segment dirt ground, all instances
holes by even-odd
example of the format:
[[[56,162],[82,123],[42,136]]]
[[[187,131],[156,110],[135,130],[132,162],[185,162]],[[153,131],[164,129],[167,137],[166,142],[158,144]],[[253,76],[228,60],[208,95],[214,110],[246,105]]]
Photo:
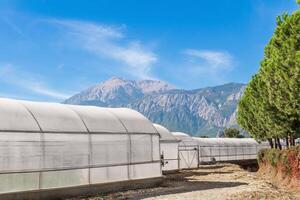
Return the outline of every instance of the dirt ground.
[[[250,172],[240,168],[239,166],[231,164],[218,164],[214,165],[207,165],[195,170],[184,170],[179,173],[167,175],[163,183],[159,187],[152,188],[113,193],[100,196],[85,198],[76,198],[71,200],[104,200],[127,199],[167,200],[190,200],[194,199],[205,200],[249,200],[257,199],[262,200],[262,199],[279,200],[300,200],[300,192],[291,191],[285,190],[287,189],[277,187],[267,180],[262,179],[254,172]]]

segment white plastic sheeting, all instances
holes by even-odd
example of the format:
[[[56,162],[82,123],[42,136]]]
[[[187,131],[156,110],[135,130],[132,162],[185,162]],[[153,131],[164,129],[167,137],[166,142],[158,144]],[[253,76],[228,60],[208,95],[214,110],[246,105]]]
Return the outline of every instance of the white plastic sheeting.
[[[180,168],[195,168],[200,164],[204,162],[219,161],[237,161],[243,160],[256,159],[258,151],[263,148],[270,148],[267,142],[257,143],[253,138],[204,138],[192,137],[187,134],[179,132],[173,132],[173,135],[182,141],[179,144],[179,156],[180,160],[179,165]]]
[[[156,129],[160,135],[160,151],[163,158],[163,165],[162,170],[165,171],[169,171],[178,170],[179,168],[179,161],[178,148],[180,140],[179,140],[166,128],[158,124],[153,124]]]
[[[243,160],[256,159],[257,153],[260,149],[260,145],[253,139],[247,138],[193,138],[198,141],[199,147],[199,162],[209,162],[213,160],[218,161],[224,161]]]
[[[32,190],[58,188],[136,179],[161,177],[159,144],[159,135],[150,121],[138,112],[128,109],[103,108],[88,106],[76,106],[53,103],[42,103],[4,99],[0,99],[0,194],[5,193]]]
[[[157,133],[157,132],[153,125],[148,119],[138,112],[137,111],[126,108],[107,108],[110,112],[114,113],[116,116],[121,122],[125,127],[128,133]]]
[[[80,106],[68,105],[68,107],[75,111],[80,117],[83,121],[90,133],[91,132],[98,133],[96,132],[105,133],[126,133],[126,130],[119,119],[112,113],[109,110],[98,107],[92,106]]]
[[[241,160],[256,159],[258,151],[262,148],[266,148],[269,146],[265,143],[259,144],[254,139],[246,138],[193,138],[198,141],[199,149],[199,162],[209,162],[213,160],[220,161],[228,161]]]
[[[1,110],[0,119],[0,123],[1,131],[9,130],[10,131],[40,131],[39,127],[34,119],[25,107],[21,104],[19,102],[7,99],[0,99],[0,112]]]
[[[179,140],[180,140],[178,151],[179,157],[179,168],[182,169],[193,168],[197,168],[199,165],[199,159],[198,161],[199,156],[198,143],[194,138],[185,133],[179,132],[172,132],[173,135]]]
[[[54,103],[28,102],[30,101],[19,101],[30,112],[37,122],[43,132],[77,132],[82,133],[87,131],[79,116],[72,110],[66,106],[62,104]]]
[[[172,132],[172,133],[175,137],[176,138],[179,140],[180,140],[180,142],[179,146],[183,147],[181,148],[186,148],[190,146],[198,146],[198,142],[192,137],[187,134],[188,133],[176,132]]]
[[[181,140],[179,140],[165,127],[161,125],[157,124],[153,123],[155,124],[153,124],[156,129],[158,132],[160,136],[160,141],[163,142],[175,142],[177,143]]]

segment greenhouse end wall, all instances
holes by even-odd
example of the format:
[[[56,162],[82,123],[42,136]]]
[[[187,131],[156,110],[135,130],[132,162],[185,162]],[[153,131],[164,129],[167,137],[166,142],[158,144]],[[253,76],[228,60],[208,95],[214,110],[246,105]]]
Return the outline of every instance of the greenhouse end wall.
[[[161,125],[157,124],[153,124],[160,136],[160,153],[162,157],[163,166],[162,167],[162,171],[165,173],[173,171],[179,170],[179,163],[178,146],[180,141],[173,136],[173,135],[168,129]]]
[[[263,148],[270,148],[267,142],[258,143],[254,139],[250,138],[206,138],[192,137],[185,133],[179,132],[172,132],[172,134],[178,139],[182,141],[179,144],[179,168],[184,169],[197,168],[200,164],[204,164],[218,161],[221,162],[229,161],[230,162],[241,161],[245,161],[256,160],[258,151]]]
[[[17,194],[21,192],[35,191],[34,192],[65,188],[69,188],[109,183],[161,177],[160,154],[159,150],[160,146],[159,135],[151,122],[139,113],[129,109],[111,109],[86,106],[73,106],[51,103],[38,103],[5,99],[0,99],[0,199],[4,199],[5,194]]]

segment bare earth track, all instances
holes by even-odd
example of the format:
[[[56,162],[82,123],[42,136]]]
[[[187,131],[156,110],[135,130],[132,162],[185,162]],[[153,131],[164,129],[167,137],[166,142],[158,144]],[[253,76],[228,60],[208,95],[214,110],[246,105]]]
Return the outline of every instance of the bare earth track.
[[[287,191],[286,189],[277,187],[267,180],[262,179],[257,176],[255,172],[249,172],[240,168],[239,166],[231,164],[217,164],[215,165],[207,165],[195,170],[186,170],[179,173],[167,175],[163,183],[159,186],[154,188],[135,190],[129,190],[129,191],[113,193],[86,198],[73,198],[68,200],[104,200],[127,199],[167,200],[189,200],[193,199],[214,200],[241,200],[251,199],[291,200],[300,200],[300,192]]]

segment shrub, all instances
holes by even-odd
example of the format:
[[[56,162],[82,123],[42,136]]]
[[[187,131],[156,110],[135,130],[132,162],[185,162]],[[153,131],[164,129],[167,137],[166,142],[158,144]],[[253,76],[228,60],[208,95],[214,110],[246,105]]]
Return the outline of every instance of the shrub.
[[[269,149],[261,149],[258,153],[258,158],[257,156],[258,162],[259,163],[263,163],[264,161],[265,155],[268,150]]]
[[[300,172],[299,171],[298,166],[300,162],[300,145],[298,146],[292,147],[288,149],[281,150],[277,149],[263,149],[258,152],[258,161],[260,164],[263,163],[268,165],[268,164],[275,168],[280,169],[281,169],[281,172],[286,174],[289,175],[297,174],[297,176],[300,176]]]
[[[278,166],[277,165],[280,160],[281,155],[281,151],[277,149],[270,149],[269,151],[268,149],[266,156],[267,154],[267,158],[266,158],[268,162],[269,163],[274,167]]]

